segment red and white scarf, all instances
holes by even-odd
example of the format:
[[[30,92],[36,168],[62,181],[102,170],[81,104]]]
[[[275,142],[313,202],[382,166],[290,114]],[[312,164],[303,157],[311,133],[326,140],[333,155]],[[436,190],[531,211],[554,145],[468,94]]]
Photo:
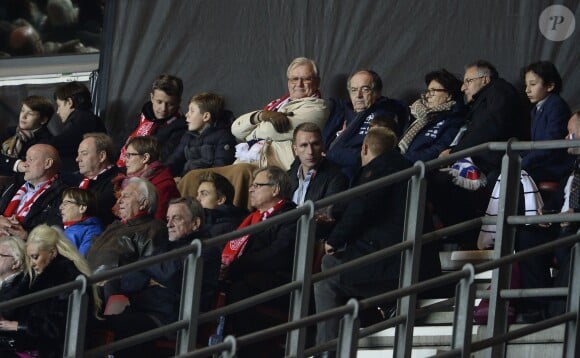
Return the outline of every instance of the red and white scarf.
[[[250,237],[249,234],[242,237],[229,241],[225,246],[222,252],[222,266],[228,266],[235,260],[241,256]],[[273,207],[264,212],[260,212],[257,210],[247,216],[239,226],[238,229],[241,229],[267,219],[273,215],[274,213],[282,208],[287,201],[283,199],[277,202]]]
[[[58,176],[54,174],[54,176],[40,186],[40,188],[29,198],[23,203],[21,202],[24,197],[29,190],[29,186],[28,182],[25,182],[16,193],[4,211],[3,216],[8,217],[15,215],[16,219],[20,222],[22,222],[30,210],[31,207],[34,203],[45,191],[49,189]]]
[[[103,169],[96,175],[92,177],[84,177],[79,185],[79,188],[84,190],[88,189],[89,185],[91,180],[95,181],[98,177],[99,176],[108,170],[112,168],[112,165],[109,165],[109,166]]]
[[[278,111],[287,104],[291,101],[291,99],[288,93],[281,97],[272,101],[265,106],[263,110],[270,111]],[[315,98],[321,98],[321,94],[318,90],[309,97]]]
[[[147,136],[152,134],[157,129],[160,124],[150,120],[142,113],[140,117],[139,123],[137,127],[128,137],[126,143],[131,139],[135,137],[142,136]],[[117,167],[125,167],[125,161],[126,145],[121,148],[121,153],[117,162]]]

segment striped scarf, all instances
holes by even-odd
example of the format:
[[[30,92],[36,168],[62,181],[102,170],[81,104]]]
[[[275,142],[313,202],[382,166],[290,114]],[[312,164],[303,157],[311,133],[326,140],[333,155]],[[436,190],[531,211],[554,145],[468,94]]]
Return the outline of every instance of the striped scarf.
[[[400,140],[399,145],[402,155],[407,151],[409,146],[418,133],[435,117],[434,114],[441,112],[448,111],[456,102],[452,100],[431,108],[427,106],[427,102],[422,99],[419,99],[410,106],[411,113],[416,119],[409,127]]]
[[[241,256],[250,237],[250,234],[231,240],[225,245],[222,254],[222,266],[229,266],[233,261]],[[238,230],[257,223],[271,217],[274,213],[282,208],[287,201],[283,199],[277,202],[273,207],[263,212],[256,210],[245,218],[243,222],[239,225]]]
[[[3,216],[8,217],[15,215],[16,219],[21,223],[29,212],[31,207],[34,203],[45,191],[49,189],[58,176],[54,175],[39,188],[25,203],[20,203],[28,191],[29,185],[27,181],[21,186],[5,209]]]

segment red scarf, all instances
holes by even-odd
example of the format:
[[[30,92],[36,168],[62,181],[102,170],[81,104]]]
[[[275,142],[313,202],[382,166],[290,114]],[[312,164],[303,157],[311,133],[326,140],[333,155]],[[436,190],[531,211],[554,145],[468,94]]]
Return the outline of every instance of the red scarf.
[[[150,135],[158,128],[159,124],[155,122],[150,120],[142,113],[140,117],[139,123],[137,127],[128,137],[127,142],[131,139],[138,136],[146,136]],[[125,167],[125,161],[126,145],[121,148],[121,153],[117,162],[117,167]]]
[[[57,176],[56,174],[43,184],[26,202],[21,205],[21,201],[24,196],[28,191],[28,182],[25,182],[16,193],[4,211],[3,216],[10,217],[15,214],[16,219],[20,222],[22,222],[30,210],[31,207],[34,203],[52,184],[56,180]]]
[[[288,93],[281,97],[272,101],[265,106],[263,110],[270,111],[277,111],[289,102],[290,98]],[[319,91],[317,91],[310,97],[315,98],[321,98],[321,95]]]
[[[98,176],[100,175],[111,168],[112,166],[113,165],[109,165],[109,166],[103,169],[96,175],[92,177],[87,177],[83,178],[80,184],[79,183],[79,188],[84,190],[88,189],[89,185],[91,180],[97,180]]]
[[[242,237],[229,241],[225,246],[222,252],[222,257],[221,261],[223,266],[229,266],[231,263],[242,255],[245,247],[250,237],[249,234]],[[282,208],[287,201],[283,199],[277,202],[273,207],[264,212],[260,212],[257,210],[248,215],[239,226],[238,229],[241,229],[267,219],[273,215],[274,213]]]
[[[63,222],[63,225],[64,229],[68,229],[67,228],[83,221],[84,221],[90,217],[87,216],[82,216],[81,219],[77,220],[67,221]]]

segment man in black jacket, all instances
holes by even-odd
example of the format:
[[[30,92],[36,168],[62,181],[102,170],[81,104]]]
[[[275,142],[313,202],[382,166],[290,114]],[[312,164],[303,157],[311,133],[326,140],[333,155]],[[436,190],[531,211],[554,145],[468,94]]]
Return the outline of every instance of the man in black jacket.
[[[112,180],[119,173],[119,169],[113,164],[114,158],[114,145],[111,137],[104,133],[87,133],[79,146],[76,161],[79,168],[79,173],[84,177],[79,184],[80,188],[93,191],[98,199],[98,211],[97,215],[105,227],[112,223],[115,218],[112,209],[116,201]]]
[[[317,125],[307,122],[300,125],[294,130],[293,139],[293,148],[296,158],[288,172],[290,176],[293,194],[292,199],[297,205],[301,205],[308,200],[316,201],[330,195],[338,193],[348,188],[348,180],[346,176],[342,174],[341,167],[323,156],[323,145],[321,129]]]
[[[523,110],[516,88],[500,77],[493,64],[480,60],[466,66],[462,90],[465,96],[465,101],[470,107],[465,124],[449,147],[438,156],[441,157],[491,141],[506,141],[510,138],[518,136],[518,131],[522,126]],[[449,226],[470,219],[484,215],[489,197],[487,190],[468,190],[453,183],[451,175],[446,172],[435,172],[429,179],[428,197],[444,225]],[[491,191],[501,170],[501,158],[503,153],[499,151],[481,153],[471,158],[476,167],[487,177],[487,187]],[[473,230],[456,236],[456,240],[465,248],[474,248],[478,230]]]
[[[288,172],[292,187],[292,199],[297,205],[301,205],[308,200],[316,201],[328,196],[341,192],[348,188],[348,178],[343,174],[340,166],[323,156],[323,145],[321,129],[314,123],[307,122],[300,125],[294,130],[293,139],[293,148],[296,158]],[[332,222],[340,217],[341,209],[335,206],[321,209],[316,217],[317,223],[317,239],[323,239],[328,233]]]
[[[38,225],[43,223],[62,226],[62,220],[59,209],[62,191],[66,188],[61,181],[58,174],[61,162],[59,154],[53,146],[46,144],[36,144],[29,148],[26,155],[26,161],[21,164],[24,169],[24,180],[15,178],[13,183],[7,187],[0,198],[0,232],[6,235],[16,236],[25,239],[28,232]]]
[[[324,271],[348,261],[364,256],[401,242],[403,235],[407,183],[402,182],[381,188],[351,200],[345,209],[341,220],[337,222],[325,245],[326,254],[322,261],[322,270]],[[351,297],[369,297],[398,288],[400,256],[396,255],[372,264],[341,274],[329,278],[314,285],[317,314],[342,305]],[[372,128],[364,139],[361,151],[361,161],[362,165],[353,181],[353,186],[359,186],[410,167],[411,163],[396,150],[396,135],[387,128]],[[338,337],[338,319],[334,318],[317,324],[317,345]],[[425,251],[421,263],[421,272],[428,275],[437,275],[441,268],[437,258]]]

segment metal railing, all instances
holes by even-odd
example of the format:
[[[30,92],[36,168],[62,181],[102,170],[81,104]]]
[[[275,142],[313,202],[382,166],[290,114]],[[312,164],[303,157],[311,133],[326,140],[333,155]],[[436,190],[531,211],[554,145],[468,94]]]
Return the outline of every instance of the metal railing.
[[[203,241],[195,239],[190,246],[152,257],[109,271],[85,277],[81,275],[74,281],[39,292],[0,303],[0,310],[22,306],[68,291],[72,292],[68,311],[64,357],[94,357],[177,332],[176,353],[178,357],[200,357],[220,353],[227,358],[233,356],[238,346],[243,346],[286,333],[286,356],[302,357],[326,350],[336,350],[339,357],[351,357],[357,349],[359,339],[389,327],[395,327],[394,357],[410,357],[415,319],[443,306],[455,306],[452,343],[450,349],[438,356],[445,357],[468,357],[472,352],[484,349],[487,357],[505,357],[507,341],[565,322],[564,355],[568,358],[578,354],[579,333],[577,329],[579,317],[580,293],[580,246],[576,244],[572,255],[569,287],[560,289],[509,290],[510,264],[531,256],[580,242],[580,233],[513,254],[515,225],[580,221],[580,214],[557,214],[538,216],[516,216],[519,191],[520,161],[517,151],[523,150],[580,147],[580,141],[561,141],[538,142],[493,142],[484,144],[425,163],[417,162],[413,167],[316,202],[307,202],[304,206],[243,229]],[[179,318],[176,322],[84,352],[87,310],[87,287],[157,263],[186,256]],[[259,232],[268,227],[297,219],[298,225],[292,282],[243,300],[205,313],[199,312],[201,277],[204,266],[200,256],[203,247],[222,245],[234,238]],[[315,239],[314,213],[317,209],[345,201],[385,186],[409,180],[403,242],[316,274],[311,273]],[[502,161],[499,211],[496,218],[478,218],[422,235],[427,172],[453,163],[458,159],[490,151],[505,151]],[[402,253],[400,288],[380,295],[360,300],[352,299],[343,306],[308,316],[308,308],[312,284],[331,276]],[[496,224],[497,232],[494,249],[494,260],[475,266],[468,264],[463,269],[417,283],[417,275],[422,245],[438,240],[445,236],[479,227],[482,223]],[[239,311],[289,293],[291,298],[288,322],[240,337],[229,336],[221,343],[208,347],[194,349],[199,324],[215,321],[221,316]],[[568,296],[567,310],[564,314],[508,332],[507,317],[507,299],[527,296]],[[306,349],[306,327],[332,317],[342,317],[339,338],[322,345]],[[359,311],[397,298],[397,316],[359,330]],[[487,338],[473,343],[471,333],[474,297],[485,297],[490,299]],[[426,308],[416,309],[417,294],[425,290],[457,282],[456,297]],[[493,269],[491,289],[485,292],[475,291],[474,274]]]

